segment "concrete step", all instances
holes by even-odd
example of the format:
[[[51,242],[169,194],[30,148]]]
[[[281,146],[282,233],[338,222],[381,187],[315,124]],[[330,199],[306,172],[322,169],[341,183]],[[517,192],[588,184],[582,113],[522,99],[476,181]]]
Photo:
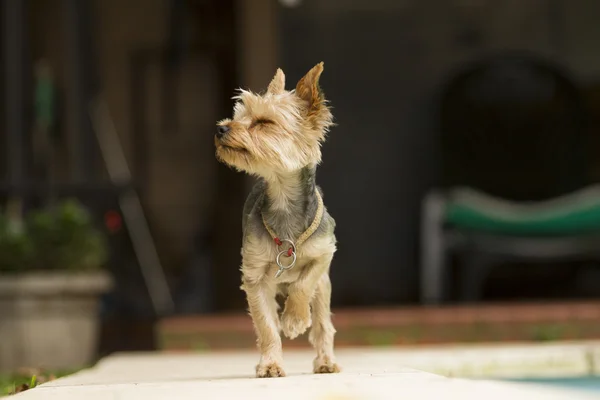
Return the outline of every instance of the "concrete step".
[[[455,350],[420,352],[412,353],[399,350],[347,349],[338,351],[337,361],[342,367],[342,373],[315,375],[311,373],[313,351],[290,351],[284,353],[284,367],[288,376],[282,378],[260,379],[254,378],[254,366],[258,359],[256,352],[239,352],[177,355],[169,354],[124,354],[112,356],[99,362],[95,367],[42,385],[14,396],[13,400],[66,400],[143,399],[147,400],[172,399],[185,400],[189,399],[300,400],[368,400],[385,400],[389,399],[422,400],[456,399],[465,400],[580,400],[597,399],[597,392],[564,388],[549,385],[514,383],[499,381],[459,379],[446,377],[413,369],[408,365],[419,360],[454,359],[461,353]],[[488,359],[488,349],[470,349],[481,360]],[[516,356],[524,353],[523,347],[502,352]],[[558,347],[550,350],[556,352],[577,350]],[[533,349],[540,355],[547,353],[546,349]]]

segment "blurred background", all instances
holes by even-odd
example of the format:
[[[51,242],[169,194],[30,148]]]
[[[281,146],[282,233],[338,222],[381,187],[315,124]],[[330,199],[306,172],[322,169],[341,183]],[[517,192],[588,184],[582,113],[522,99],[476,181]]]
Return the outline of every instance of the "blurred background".
[[[286,72],[288,90],[317,62],[326,62],[321,82],[338,124],[325,144],[318,176],[330,212],[337,221],[338,252],[332,264],[333,299],[342,343],[384,344],[515,339],[542,340],[600,336],[597,311],[600,297],[600,189],[595,185],[600,175],[600,52],[600,3],[594,0],[353,0],[2,0],[2,66],[0,190],[3,206],[0,282],[0,338],[20,320],[25,331],[49,332],[35,310],[23,315],[23,298],[35,298],[64,317],[67,309],[77,309],[72,320],[99,334],[88,358],[119,350],[196,349],[253,346],[254,340],[240,285],[241,210],[253,180],[216,162],[213,141],[216,120],[231,116],[235,88],[264,89],[278,66]],[[109,274],[38,293],[37,281],[48,285],[54,275],[83,276],[82,266],[92,263]],[[3,346],[5,364],[21,366],[26,362],[12,350],[24,337],[21,330]],[[66,298],[84,298],[87,292],[87,308],[99,304],[99,314],[68,304]]]

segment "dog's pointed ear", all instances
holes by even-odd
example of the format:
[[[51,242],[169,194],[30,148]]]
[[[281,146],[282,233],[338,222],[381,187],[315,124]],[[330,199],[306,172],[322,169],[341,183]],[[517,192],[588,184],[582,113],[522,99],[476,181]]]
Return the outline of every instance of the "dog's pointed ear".
[[[275,94],[282,94],[285,89],[285,76],[283,72],[280,68],[278,68],[275,74],[268,87],[268,93]]]
[[[319,85],[319,79],[324,69],[323,61],[312,68],[297,84],[295,93],[298,97],[307,102],[306,119],[314,129],[318,136],[318,140],[322,141],[325,134],[333,124],[333,118],[326,101],[323,93]]]
[[[309,103],[309,108],[312,109],[317,108],[323,101],[323,95],[319,85],[319,79],[324,69],[324,63],[322,62],[314,66],[296,85],[296,94],[302,99]]]

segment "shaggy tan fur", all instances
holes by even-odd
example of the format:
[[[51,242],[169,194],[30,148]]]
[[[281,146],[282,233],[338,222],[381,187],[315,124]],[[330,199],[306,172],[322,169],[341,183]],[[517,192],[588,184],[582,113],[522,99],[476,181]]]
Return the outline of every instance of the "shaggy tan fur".
[[[292,339],[302,334],[311,326],[309,338],[317,353],[313,366],[314,373],[340,372],[334,357],[334,330],[330,309],[331,288],[329,269],[336,247],[334,232],[335,223],[326,210],[318,229],[297,251],[297,263],[292,269],[275,278],[278,268],[274,260],[281,249],[273,242],[264,225],[262,216],[281,237],[295,240],[310,226],[315,214],[315,168],[321,160],[321,144],[333,123],[332,116],[319,85],[319,78],[323,70],[323,62],[311,69],[297,84],[295,90],[286,91],[284,72],[279,68],[263,95],[244,90],[237,95],[233,118],[220,121],[218,125],[223,130],[215,138],[217,158],[230,166],[261,178],[246,202],[244,213],[244,235],[242,249],[242,288],[246,294],[261,356],[255,372],[258,377],[271,377],[284,376],[280,331]],[[283,312],[279,315],[276,295],[282,295],[286,298]]]

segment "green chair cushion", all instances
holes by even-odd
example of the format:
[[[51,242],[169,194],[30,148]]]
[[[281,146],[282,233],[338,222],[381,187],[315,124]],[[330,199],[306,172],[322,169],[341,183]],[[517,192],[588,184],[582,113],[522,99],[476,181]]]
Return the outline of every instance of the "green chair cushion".
[[[459,188],[451,191],[446,209],[446,222],[452,226],[472,230],[511,235],[568,235],[587,234],[600,231],[600,185],[595,185],[562,197],[540,202],[518,203],[492,197],[481,192],[468,188]]]

